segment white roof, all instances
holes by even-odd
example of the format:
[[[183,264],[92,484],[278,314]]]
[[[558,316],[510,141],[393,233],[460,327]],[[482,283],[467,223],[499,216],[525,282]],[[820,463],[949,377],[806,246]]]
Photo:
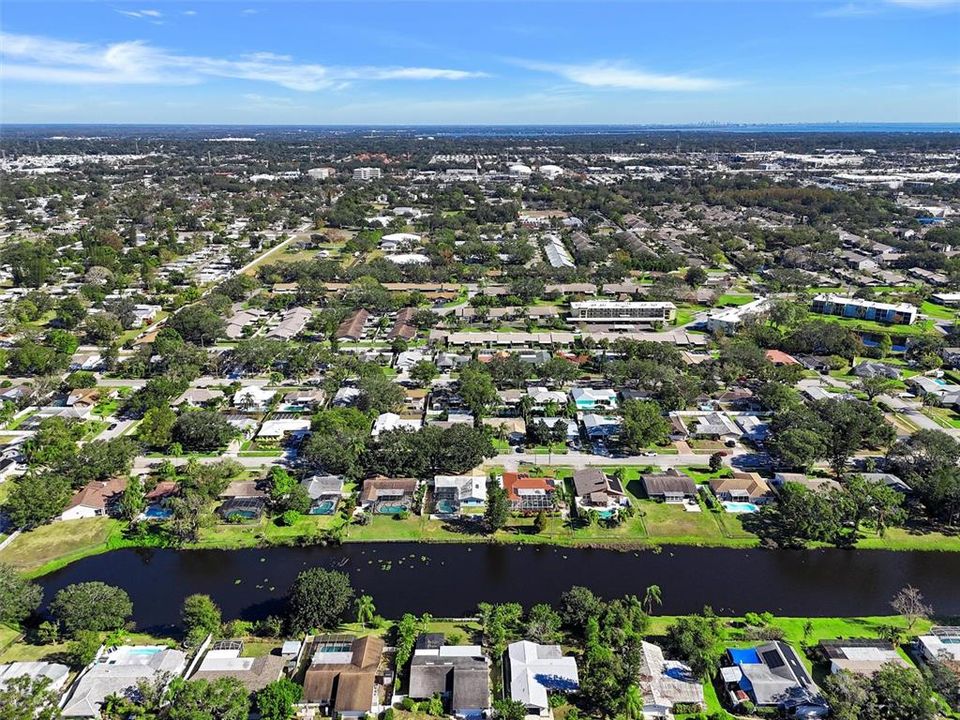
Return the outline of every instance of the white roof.
[[[58,689],[64,684],[69,673],[69,668],[65,665],[40,661],[34,662],[16,662],[8,664],[0,665],[0,690],[6,687],[8,682],[19,677],[26,676],[33,679],[48,678],[53,688]]]
[[[265,438],[279,438],[288,433],[304,432],[310,428],[310,419],[306,417],[301,418],[275,419],[264,421],[256,437]]]
[[[402,429],[410,431],[417,431],[422,425],[421,419],[407,418],[403,418],[394,413],[383,413],[375,421],[370,435],[375,437],[384,432],[398,429]]]
[[[422,239],[419,234],[399,232],[395,233],[386,234],[381,237],[381,242],[418,242]]]
[[[528,707],[545,709],[549,707],[548,690],[573,691],[579,687],[579,680],[576,662],[573,657],[564,657],[559,645],[541,645],[528,641],[521,641],[508,645],[508,652],[510,671],[510,695],[513,700],[519,701]]]

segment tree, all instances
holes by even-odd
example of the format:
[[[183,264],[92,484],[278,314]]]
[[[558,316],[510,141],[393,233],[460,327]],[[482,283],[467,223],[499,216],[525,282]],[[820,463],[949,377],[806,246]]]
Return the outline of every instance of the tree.
[[[258,692],[255,697],[255,704],[262,720],[289,720],[295,716],[295,705],[300,701],[302,694],[302,687],[288,678],[283,677],[278,680],[269,684]]]
[[[636,684],[630,684],[625,691],[623,699],[624,717],[628,720],[641,720],[644,716],[644,702],[643,695],[639,688]]]
[[[136,476],[128,478],[127,484],[125,488],[118,504],[121,517],[131,522],[142,513],[146,507],[146,500],[144,488],[142,480]]]
[[[545,511],[541,509],[535,517],[534,522],[534,529],[537,534],[543,533],[547,528],[547,516]]]
[[[523,720],[527,715],[527,710],[525,705],[520,701],[509,699],[498,699],[493,702],[494,717],[498,720]]]
[[[429,385],[435,378],[439,376],[439,370],[436,364],[427,360],[423,360],[416,363],[410,370],[409,374],[412,379],[422,386]]]
[[[12,566],[5,564],[0,564],[0,622],[16,626],[32,614],[40,605],[43,594],[42,588],[36,584],[20,575]]]
[[[297,634],[304,633],[314,629],[332,629],[338,625],[351,605],[354,595],[354,590],[347,574],[339,571],[330,571],[320,568],[311,568],[300,573],[292,586],[288,603],[288,623],[292,633]]]
[[[925,603],[921,591],[909,585],[900,590],[890,603],[892,608],[907,621],[907,634],[911,632],[914,626],[919,620],[928,618],[932,613],[934,609]]]
[[[931,689],[921,674],[914,669],[889,662],[871,676],[856,675],[845,670],[828,677],[824,684],[824,693],[835,718],[839,720],[859,720],[866,718],[881,720],[932,720],[938,715]]]
[[[184,339],[205,346],[215,342],[225,329],[225,320],[211,308],[200,304],[186,306],[168,320],[167,327],[175,331]]]
[[[621,439],[625,447],[632,452],[663,442],[669,433],[670,427],[669,423],[663,415],[659,404],[654,401],[646,401],[628,400],[622,404],[622,416]]]
[[[720,452],[716,452],[711,454],[709,458],[709,469],[711,473],[715,473],[719,471],[722,467],[722,460],[723,456]]]
[[[229,443],[236,433],[232,425],[219,413],[207,410],[198,410],[185,413],[177,418],[172,428],[172,439],[181,444],[184,449],[194,451],[210,451],[220,449]]]
[[[707,273],[701,266],[691,266],[685,271],[684,280],[689,287],[698,287],[704,283],[707,279]]]
[[[61,720],[62,716],[59,707],[59,693],[50,688],[51,680],[45,677],[32,678],[28,675],[22,675],[5,681],[4,685],[0,687],[0,720]]]
[[[167,524],[168,531],[174,540],[179,543],[192,543],[198,540],[203,521],[203,512],[205,504],[205,498],[197,492],[185,492],[184,494],[170,498],[167,504],[171,514]]]
[[[715,616],[712,610],[708,607],[699,615],[680,617],[668,630],[668,643],[673,651],[690,666],[695,675],[702,678],[712,677],[717,670],[723,651],[721,644],[724,637],[722,622]]]
[[[574,586],[568,591],[562,594],[560,601],[560,614],[564,624],[572,632],[582,635],[589,619],[598,616],[602,611],[603,603],[590,589],[582,586]]]
[[[498,399],[497,393],[491,377],[485,370],[473,363],[465,365],[460,371],[459,380],[459,393],[464,402],[474,415],[475,426],[479,427],[483,418],[487,411]]]
[[[90,630],[83,630],[76,632],[74,639],[67,644],[66,655],[70,666],[78,669],[83,668],[90,664],[95,658],[102,644],[98,633]]]
[[[140,440],[150,447],[161,449],[168,447],[172,441],[173,428],[177,420],[176,413],[167,405],[152,407],[145,412],[142,420],[138,426],[138,436]]]
[[[549,604],[536,604],[530,609],[527,620],[525,636],[538,643],[547,644],[554,644],[560,641],[562,620],[559,614]]]
[[[68,478],[56,473],[47,473],[29,472],[13,482],[13,488],[4,506],[9,519],[15,527],[29,530],[50,521],[64,510],[72,494],[72,490]]]
[[[122,627],[133,611],[133,606],[127,593],[120,588],[96,581],[69,585],[58,592],[50,606],[50,610],[68,636],[82,630],[99,631],[115,630]]]
[[[876,376],[866,377],[860,380],[858,384],[860,389],[865,393],[871,402],[878,396],[883,394],[890,390],[895,384],[893,380],[879,375]]]
[[[87,317],[84,324],[86,335],[89,341],[96,344],[107,345],[117,338],[123,331],[122,325],[117,317],[111,313],[107,312],[100,312]]]
[[[767,443],[770,452],[775,457],[785,466],[805,470],[809,469],[823,452],[823,444],[820,437],[815,431],[801,428],[790,428],[776,433]]]
[[[363,594],[355,600],[355,604],[357,623],[364,627],[374,619],[376,612],[376,608],[374,604],[373,599],[370,595]]]
[[[511,509],[510,502],[506,491],[499,482],[492,481],[487,484],[487,504],[484,515],[485,522],[489,532],[493,533],[505,526]]]
[[[854,475],[846,479],[844,489],[854,510],[853,525],[854,535],[858,532],[861,521],[868,520],[873,524],[879,535],[883,536],[888,526],[901,524],[907,517],[902,507],[904,499],[903,494],[881,482],[867,481],[860,475]]]
[[[654,583],[646,588],[643,600],[643,604],[648,615],[653,615],[653,605],[662,606],[662,592],[660,586]]]
[[[181,617],[185,633],[185,641],[188,647],[195,647],[201,644],[208,635],[216,635],[221,631],[222,618],[220,609],[208,595],[202,594],[194,594],[185,598],[181,613]]]
[[[169,703],[166,712],[168,720],[247,720],[250,710],[250,695],[240,680],[232,677],[222,677],[210,682],[205,680],[187,681],[177,677],[172,681],[167,695]]]

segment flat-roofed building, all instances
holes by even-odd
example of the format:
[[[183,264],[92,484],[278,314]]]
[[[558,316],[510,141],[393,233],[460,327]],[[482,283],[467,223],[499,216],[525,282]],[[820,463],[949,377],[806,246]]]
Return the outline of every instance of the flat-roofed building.
[[[629,324],[663,322],[672,322],[676,317],[676,306],[670,302],[629,302],[607,301],[578,301],[570,304],[570,321],[575,322],[590,322],[614,324]]]
[[[859,298],[841,296],[827,293],[823,293],[814,297],[811,307],[812,312],[851,319],[857,319],[889,324],[912,324],[917,320],[918,310],[915,306],[905,303],[893,304],[876,302]]]
[[[707,320],[707,329],[711,332],[722,332],[726,334],[731,334],[737,331],[746,319],[759,317],[769,309],[769,298],[759,298],[743,305],[727,308],[716,309],[711,312]]]

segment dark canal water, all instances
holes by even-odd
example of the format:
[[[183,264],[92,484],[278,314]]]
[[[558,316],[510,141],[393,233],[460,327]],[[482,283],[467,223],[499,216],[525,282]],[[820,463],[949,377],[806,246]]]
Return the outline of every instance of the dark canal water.
[[[890,614],[889,599],[907,583],[921,590],[938,615],[960,615],[960,553],[820,550],[816,551],[772,551],[677,547],[660,552],[484,545],[383,543],[346,545],[341,547],[277,548],[226,551],[204,550],[120,550],[84,559],[40,579],[47,602],[65,585],[94,579],[125,588],[133,600],[137,627],[154,631],[177,624],[183,598],[193,593],[209,593],[222,608],[225,618],[257,619],[282,612],[286,592],[299,571],[314,565],[348,571],[357,590],[373,595],[379,614],[394,618],[405,612],[428,612],[440,618],[471,615],[479,602],[553,603],[572,585],[586,585],[602,596],[641,595],[648,584],[662,587],[664,614],[678,614],[700,610],[707,603],[723,615],[765,610],[784,616],[839,616]]]

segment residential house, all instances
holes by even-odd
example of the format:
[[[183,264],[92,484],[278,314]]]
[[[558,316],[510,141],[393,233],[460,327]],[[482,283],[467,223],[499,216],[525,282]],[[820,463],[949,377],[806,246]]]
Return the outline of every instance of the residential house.
[[[574,471],[573,480],[578,505],[591,509],[608,509],[629,506],[629,499],[619,478],[607,474],[598,467],[590,467]]]
[[[696,422],[691,431],[692,436],[699,438],[721,441],[738,441],[744,433],[733,420],[726,413],[712,412],[697,416]]]
[[[90,668],[80,676],[62,707],[62,715],[67,718],[99,718],[101,705],[110,695],[129,696],[134,695],[139,681],[150,682],[163,677],[173,678],[181,675],[186,667],[186,656],[182,651],[161,646],[134,646],[124,645],[112,649],[99,656]]]
[[[301,481],[301,485],[311,500],[311,508],[309,514],[316,515],[330,515],[334,513],[343,494],[344,482],[342,477],[334,475],[314,475]]]
[[[617,393],[613,389],[605,388],[576,387],[570,390],[570,396],[578,410],[588,412],[601,409],[615,409],[617,406]]]
[[[272,400],[276,392],[254,385],[250,385],[242,388],[235,393],[232,399],[234,406],[249,411],[262,411],[268,408],[271,400]]]
[[[262,423],[255,437],[259,442],[277,444],[287,439],[294,438],[301,438],[309,432],[311,422],[309,416],[286,413],[277,413]]]
[[[409,697],[419,700],[439,696],[444,700],[448,711],[456,717],[468,720],[478,720],[485,717],[491,706],[489,663],[479,645],[457,646],[446,645],[443,634],[421,634],[417,639],[410,667]]]
[[[481,508],[486,505],[487,495],[487,488],[486,479],[481,476],[435,476],[434,481],[433,496],[435,512],[440,515],[455,515],[467,508]]]
[[[866,361],[858,364],[850,371],[856,376],[863,379],[876,377],[896,380],[901,377],[901,372],[895,367],[885,363]]]
[[[279,679],[284,667],[285,661],[281,655],[273,652],[252,657],[242,657],[243,642],[228,640],[214,643],[204,655],[203,660],[190,677],[193,681],[202,680],[213,682],[222,678],[232,678],[240,681],[249,693],[255,693]]]
[[[512,509],[516,511],[527,512],[533,512],[541,510],[550,510],[554,508],[556,500],[556,491],[555,482],[552,478],[540,477],[532,477],[524,473],[512,472],[504,472],[501,479],[502,484],[507,493]]]
[[[912,488],[898,476],[892,473],[880,472],[865,472],[859,474],[865,480],[872,482],[881,483],[892,489],[905,495],[912,492]]]
[[[526,640],[512,643],[507,647],[505,676],[509,681],[509,698],[525,706],[528,716],[551,717],[550,693],[569,694],[579,691],[579,678],[576,660],[572,657],[564,656],[560,645],[541,645]]]
[[[54,692],[60,692],[67,682],[70,672],[69,667],[62,664],[43,661],[27,661],[23,662],[16,662],[0,665],[0,691],[4,690],[10,682],[16,678],[27,677],[34,681],[46,680],[48,689]]]
[[[814,492],[825,491],[829,489],[841,489],[841,485],[834,480],[829,478],[813,476],[809,476],[803,473],[794,473],[776,472],[770,484],[773,488],[779,490],[785,484],[789,482],[800,485]]]
[[[922,655],[927,662],[935,662],[946,661],[960,668],[960,626],[933,626],[928,633],[918,638],[918,645]]]
[[[765,358],[775,366],[781,367],[799,364],[799,361],[792,356],[782,351],[775,349],[770,349],[765,352]]]
[[[78,388],[70,391],[65,400],[66,407],[92,407],[96,405],[101,396],[101,391],[97,388]]]
[[[189,388],[171,403],[174,407],[186,404],[191,407],[196,408],[211,405],[223,399],[222,392],[208,388]]]
[[[110,509],[119,499],[127,486],[127,479],[122,476],[105,481],[92,481],[83,488],[74,494],[63,511],[59,516],[59,520],[71,520],[104,516],[108,514]]]
[[[225,501],[217,508],[217,512],[225,521],[234,518],[245,520],[256,520],[261,517],[266,505],[266,492],[257,487],[257,482],[252,480],[231,482],[223,492],[219,495],[219,499]]]
[[[749,502],[756,504],[763,504],[773,499],[773,492],[765,480],[758,474],[754,472],[734,472],[731,477],[715,478],[708,482],[715,496],[722,501]]]
[[[312,312],[308,309],[303,307],[295,307],[285,312],[278,324],[266,333],[267,339],[290,340],[303,331],[312,316]]]
[[[381,476],[364,480],[360,496],[360,507],[364,510],[372,511],[381,514],[394,514],[399,512],[398,508],[409,509],[413,506],[414,498],[418,485],[418,480],[411,478],[387,478]]]
[[[376,437],[385,432],[396,430],[417,431],[422,427],[422,420],[418,418],[403,417],[395,413],[387,412],[378,416],[374,422],[371,432],[372,437]]]
[[[358,341],[363,338],[365,325],[371,314],[366,309],[358,309],[349,315],[338,327],[334,336],[340,340]]]
[[[686,713],[692,707],[703,708],[705,704],[704,689],[700,680],[693,672],[690,667],[678,661],[666,660],[661,647],[645,641],[641,645],[642,655],[638,683],[643,699],[643,718],[651,720],[673,717],[673,710],[676,705],[683,705]]]
[[[587,413],[582,416],[583,427],[587,438],[593,441],[614,437],[620,433],[621,425],[621,420],[616,417],[606,416],[593,413]]]
[[[645,492],[649,499],[663,501],[669,503],[679,503],[696,498],[697,493],[696,484],[687,476],[675,469],[672,468],[663,473],[642,475],[641,480]]]
[[[871,675],[886,665],[891,663],[909,668],[913,666],[902,658],[890,641],[877,639],[841,639],[837,640],[824,640],[819,643],[819,652],[829,664],[831,673],[846,671],[861,675]]]
[[[358,719],[381,711],[378,693],[378,676],[384,648],[383,640],[375,636],[357,638],[347,635],[322,635],[312,641],[312,660],[304,675],[304,686],[301,704],[322,710],[326,714],[337,718]]]
[[[780,641],[771,641],[755,648],[731,649],[727,651],[731,665],[721,669],[721,675],[733,705],[738,706],[747,701],[758,707],[772,707],[779,708],[791,716],[807,718],[827,718],[830,709],[820,696],[820,692],[796,651],[789,645]]]
[[[541,411],[552,404],[561,409],[567,406],[567,395],[563,391],[557,390],[550,390],[545,387],[539,386],[533,386],[527,388],[526,392],[533,402],[533,409]]]

